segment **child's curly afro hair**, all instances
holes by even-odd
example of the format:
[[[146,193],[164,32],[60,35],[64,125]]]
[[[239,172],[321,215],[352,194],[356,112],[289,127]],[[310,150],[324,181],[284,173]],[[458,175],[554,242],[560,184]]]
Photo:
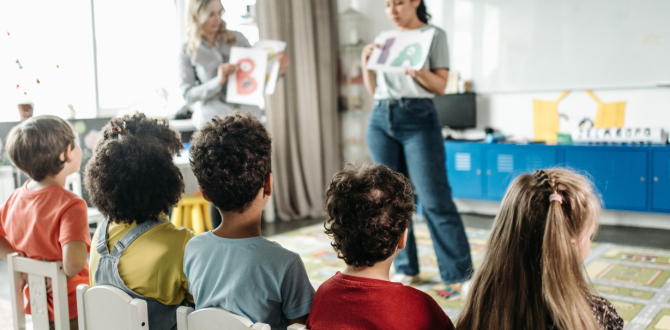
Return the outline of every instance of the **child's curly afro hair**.
[[[131,223],[135,220],[138,224],[147,220],[156,219],[162,214],[168,214],[173,206],[178,202],[184,191],[183,175],[173,162],[173,156],[177,154],[183,146],[178,132],[168,126],[168,121],[147,118],[142,112],[136,114],[113,119],[103,128],[103,137],[96,145],[93,158],[87,163],[85,175],[85,187],[89,191],[91,203],[98,208],[104,216],[117,223]]]
[[[333,240],[332,245],[339,258],[344,260],[347,265],[355,267],[372,267],[378,262],[386,260],[396,252],[399,241],[405,230],[410,224],[410,218],[416,207],[411,196],[412,188],[408,179],[401,174],[393,171],[382,165],[375,165],[367,164],[360,167],[349,165],[335,175],[332,180],[326,194],[326,206],[327,218],[324,224],[325,231]]]

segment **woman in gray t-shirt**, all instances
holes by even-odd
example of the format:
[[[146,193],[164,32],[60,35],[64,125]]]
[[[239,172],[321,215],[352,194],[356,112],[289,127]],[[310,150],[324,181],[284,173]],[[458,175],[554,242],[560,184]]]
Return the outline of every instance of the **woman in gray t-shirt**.
[[[373,48],[380,48],[380,38],[365,47],[362,53],[363,75],[366,88],[375,100],[375,106],[367,129],[367,143],[373,162],[385,165],[410,177],[423,208],[434,245],[442,281],[446,284],[465,282],[471,277],[472,264],[469,245],[461,218],[452,199],[446,171],[446,159],[439,121],[432,99],[436,95],[442,95],[446,87],[449,70],[449,61],[446,34],[443,30],[428,23],[429,16],[423,0],[385,0],[387,15],[401,31],[436,29],[424,68],[417,71],[408,69],[403,73],[376,72],[365,69]],[[410,225],[406,247],[394,260],[397,275],[394,280],[408,285],[418,279],[419,267],[415,238]]]
[[[253,106],[243,106],[226,102],[226,84],[228,77],[239,69],[237,65],[228,63],[230,55],[231,47],[251,47],[248,41],[240,32],[227,30],[225,22],[221,18],[224,11],[220,0],[191,0],[189,5],[188,26],[188,42],[182,46],[180,54],[179,72],[180,76],[180,88],[183,96],[187,103],[191,104],[199,102],[200,106],[193,114],[193,125],[198,129],[215,116],[224,116],[230,113],[236,108],[252,113],[258,117],[261,113],[260,108]],[[282,52],[276,55],[280,65],[280,74],[283,74],[290,63],[290,58]]]

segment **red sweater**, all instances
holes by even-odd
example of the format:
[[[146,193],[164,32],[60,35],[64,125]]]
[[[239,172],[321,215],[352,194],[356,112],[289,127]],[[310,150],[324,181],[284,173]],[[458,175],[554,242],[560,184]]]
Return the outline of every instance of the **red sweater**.
[[[319,287],[315,295],[307,322],[307,328],[311,330],[342,329],[376,329],[453,330],[454,326],[439,305],[428,294],[408,286],[398,283],[347,275],[339,272]]]

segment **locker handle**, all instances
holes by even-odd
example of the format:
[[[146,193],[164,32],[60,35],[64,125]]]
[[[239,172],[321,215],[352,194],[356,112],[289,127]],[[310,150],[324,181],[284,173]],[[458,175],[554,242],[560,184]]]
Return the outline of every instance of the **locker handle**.
[[[657,182],[659,182],[660,181],[658,177],[654,177],[654,181]]]
[[[643,182],[645,182],[645,177],[641,177],[640,180]]]
[[[481,169],[477,169],[476,172],[477,175],[481,175]]]
[[[490,169],[488,170],[487,171],[487,175],[491,175],[492,173]]]

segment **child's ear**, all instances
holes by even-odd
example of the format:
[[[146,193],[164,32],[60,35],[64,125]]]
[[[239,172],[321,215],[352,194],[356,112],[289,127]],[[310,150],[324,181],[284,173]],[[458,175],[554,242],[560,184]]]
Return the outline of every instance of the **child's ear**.
[[[68,144],[65,151],[62,153],[61,154],[59,158],[61,162],[67,162],[70,158],[71,160],[71,155],[72,151],[71,144]]]
[[[398,245],[398,249],[403,249],[405,248],[408,235],[408,228],[406,228],[399,241]]]
[[[273,192],[273,177],[272,173],[268,173],[268,174],[265,180],[263,190],[264,188],[264,196],[271,196]]]
[[[210,199],[202,188],[202,187],[199,186],[199,191],[201,192],[202,196],[206,201],[211,202],[211,200]]]

